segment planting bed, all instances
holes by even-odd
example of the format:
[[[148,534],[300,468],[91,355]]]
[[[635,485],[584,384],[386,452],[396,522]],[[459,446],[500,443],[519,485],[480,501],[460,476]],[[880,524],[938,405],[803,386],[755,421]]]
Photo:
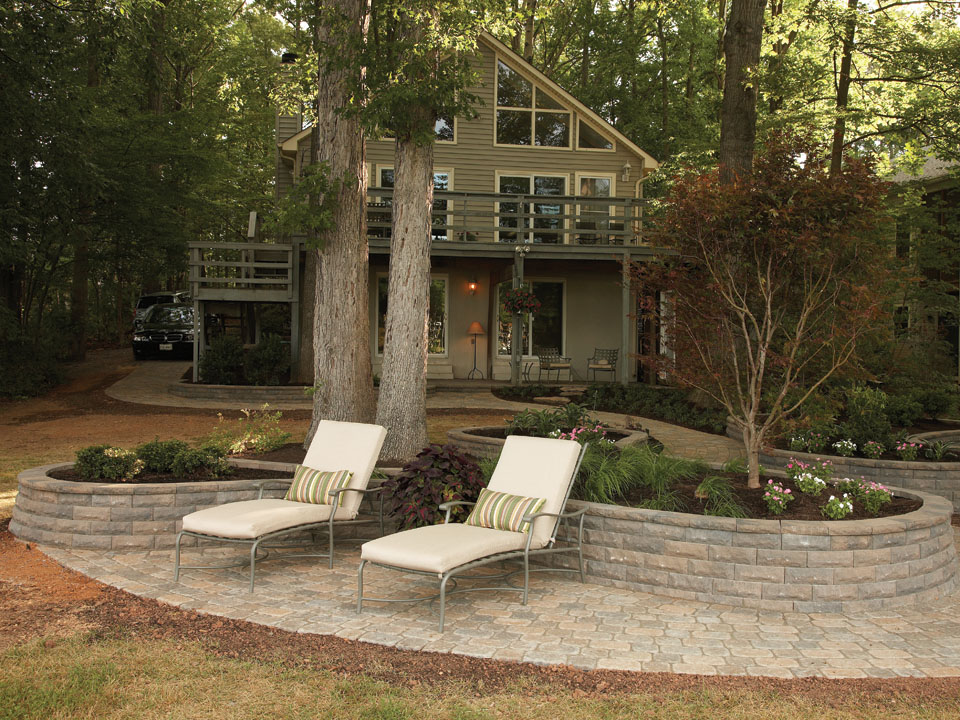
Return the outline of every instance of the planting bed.
[[[457,446],[465,453],[477,458],[495,458],[499,456],[505,441],[505,433],[504,426],[494,426],[457,428],[446,431],[448,442]],[[616,444],[621,447],[649,441],[649,436],[646,432],[620,428],[605,428],[611,437],[616,439]]]

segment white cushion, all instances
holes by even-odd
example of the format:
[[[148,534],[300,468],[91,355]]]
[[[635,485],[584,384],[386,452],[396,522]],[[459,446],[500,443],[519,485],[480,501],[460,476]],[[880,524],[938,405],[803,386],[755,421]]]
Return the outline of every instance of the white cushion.
[[[411,529],[366,542],[361,546],[361,558],[368,561],[402,568],[440,574],[469,562],[498,553],[524,549],[526,534],[465,525],[457,522]]]
[[[562,508],[581,449],[580,443],[568,440],[511,435],[507,439],[488,486],[489,490],[545,499],[541,512],[558,513]],[[541,518],[534,521],[532,548],[545,547],[549,541],[556,518]]]
[[[190,513],[183,518],[182,530],[218,537],[241,539],[253,539],[275,531],[307,524],[323,522],[329,519],[331,506],[276,499],[255,500],[235,502]],[[335,519],[349,519],[348,512],[341,508],[335,515]]]
[[[386,430],[378,425],[322,420],[318,425],[316,432],[302,464],[315,470],[328,471],[350,470],[353,474],[348,487],[366,489],[386,435]],[[362,493],[347,492],[341,495],[341,508],[348,512],[349,517],[356,517],[362,498]]]

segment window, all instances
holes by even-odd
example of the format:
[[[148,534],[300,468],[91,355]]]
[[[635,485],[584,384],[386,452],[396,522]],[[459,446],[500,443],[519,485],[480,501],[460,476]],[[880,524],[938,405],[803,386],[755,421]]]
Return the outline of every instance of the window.
[[[429,294],[430,292],[428,315],[428,353],[432,355],[445,355],[447,351],[447,278],[443,276],[431,276]],[[380,275],[377,282],[377,354],[382,355],[384,348],[388,299],[388,276]]]
[[[452,221],[447,212],[449,206],[447,199],[436,199],[433,204],[432,224],[436,226],[431,232],[432,239],[447,240],[449,231],[443,226],[450,225]],[[385,212],[380,213],[372,212],[368,216],[368,236],[389,238],[391,234],[391,215]],[[390,188],[395,188],[395,175],[394,168],[387,166],[378,166],[377,187]],[[451,189],[451,172],[447,170],[434,170],[434,190],[446,191]],[[379,206],[388,207],[392,206],[392,199],[388,197],[377,198],[375,194],[368,204],[373,207]]]
[[[502,62],[498,60],[496,127],[496,144],[562,148],[571,147],[570,137],[571,113],[554,98]]]
[[[500,228],[530,229],[532,224],[532,232],[505,231],[500,229],[498,236],[499,242],[557,244],[562,242],[561,233],[549,231],[563,228],[563,204],[546,202],[528,203],[518,203],[500,202],[498,206],[499,210],[498,224]],[[566,194],[567,177],[547,175],[499,175],[498,180],[498,193],[509,194],[560,196]],[[521,205],[523,214],[532,213],[543,217],[532,218],[524,217],[509,217],[521,214]]]
[[[597,150],[608,150],[612,151],[614,148],[613,141],[606,137],[582,120],[578,121],[578,136],[577,145],[578,149]]]
[[[541,308],[536,316],[525,315],[521,323],[521,355],[534,356],[540,348],[554,348],[563,353],[564,349],[564,283],[560,281],[544,281],[535,280],[524,283],[524,287],[530,289],[541,303]],[[501,283],[498,287],[498,355],[511,356],[512,316],[504,308],[504,299],[506,291],[511,287],[511,283]]]
[[[612,206],[604,204],[585,202],[578,207],[579,218],[577,225],[577,230],[590,230],[602,231],[608,229],[612,212]],[[611,198],[614,194],[614,175],[589,175],[577,173],[576,180],[578,189],[577,195],[588,198]],[[578,234],[581,242],[588,242],[592,239],[595,243],[598,236],[590,233]]]
[[[455,143],[455,131],[456,127],[454,118],[444,117],[439,117],[435,122],[435,140],[438,142],[446,142]]]

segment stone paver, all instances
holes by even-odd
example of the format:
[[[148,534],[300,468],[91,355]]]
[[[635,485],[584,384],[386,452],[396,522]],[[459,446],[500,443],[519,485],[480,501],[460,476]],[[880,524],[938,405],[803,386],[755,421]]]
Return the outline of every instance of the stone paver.
[[[172,581],[172,554],[168,551],[126,552],[43,549],[47,554],[70,568],[133,593],[196,611],[254,622],[298,632],[327,634],[405,649],[443,652],[546,664],[566,664],[585,669],[603,668],[725,675],[761,675],[787,678],[817,676],[836,678],[960,676],[960,595],[918,608],[848,614],[771,612],[664,598],[650,594],[576,582],[570,575],[537,572],[532,579],[529,605],[523,607],[513,592],[455,594],[448,600],[446,632],[437,633],[435,609],[431,601],[408,605],[367,603],[362,614],[355,613],[358,551],[355,547],[342,550],[332,571],[316,560],[304,558],[264,563],[258,570],[257,591],[247,594],[245,570],[183,570],[180,584]],[[435,592],[432,580],[371,567],[365,570],[366,592],[371,595],[392,597]],[[223,550],[204,551],[206,561],[222,560]],[[196,561],[198,551],[185,551],[184,562]]]

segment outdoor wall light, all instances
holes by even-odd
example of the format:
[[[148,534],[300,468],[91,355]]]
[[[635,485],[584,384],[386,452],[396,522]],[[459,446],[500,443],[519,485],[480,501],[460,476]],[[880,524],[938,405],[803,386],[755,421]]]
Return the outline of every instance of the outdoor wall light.
[[[632,167],[628,161],[622,166],[621,173],[621,180],[624,182],[629,181]]]
[[[476,279],[472,279],[467,283],[467,287],[470,295],[475,295],[478,285]]]

